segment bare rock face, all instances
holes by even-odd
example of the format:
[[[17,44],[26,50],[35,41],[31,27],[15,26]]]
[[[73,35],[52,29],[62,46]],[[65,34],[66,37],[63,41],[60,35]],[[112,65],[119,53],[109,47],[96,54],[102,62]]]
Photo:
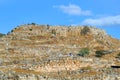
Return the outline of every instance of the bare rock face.
[[[111,69],[110,66],[113,65],[118,64],[118,62],[115,57],[120,47],[120,41],[115,39],[111,37],[103,30],[94,27],[84,26],[75,26],[77,27],[69,26],[59,26],[39,25],[22,25],[14,29],[8,34],[0,38],[0,80],[67,80],[78,80],[76,79],[83,80],[100,80],[98,79],[105,80],[119,80],[119,73],[120,71],[115,69]],[[81,57],[77,55],[81,49],[82,48],[89,48],[90,50],[90,54],[86,57]],[[111,54],[105,54],[107,55],[101,58],[96,58],[95,55],[95,51],[97,51],[98,50],[103,50],[108,53],[109,52],[111,52]],[[113,71],[116,75],[113,76]]]

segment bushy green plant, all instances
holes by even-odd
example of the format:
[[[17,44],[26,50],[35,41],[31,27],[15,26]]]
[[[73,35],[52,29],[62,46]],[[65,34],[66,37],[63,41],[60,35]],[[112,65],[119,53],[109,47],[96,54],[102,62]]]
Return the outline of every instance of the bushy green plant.
[[[89,48],[83,48],[79,51],[78,55],[83,57],[87,55],[89,55],[89,50],[90,52]]]
[[[3,37],[5,34],[0,33],[0,37]]]
[[[31,23],[31,25],[36,25],[36,23]]]
[[[48,25],[47,23],[47,29],[51,28],[50,27],[49,23]]]
[[[117,57],[120,57],[120,51],[117,55]]]
[[[81,35],[86,35],[89,31],[90,33],[90,28],[88,26],[84,26],[82,30],[81,31]]]
[[[29,30],[32,31],[31,27]]]
[[[54,28],[52,31],[52,34],[56,35],[56,30]]]
[[[96,57],[101,57],[105,54],[103,53],[104,51],[103,50],[99,50],[94,53],[96,53]]]

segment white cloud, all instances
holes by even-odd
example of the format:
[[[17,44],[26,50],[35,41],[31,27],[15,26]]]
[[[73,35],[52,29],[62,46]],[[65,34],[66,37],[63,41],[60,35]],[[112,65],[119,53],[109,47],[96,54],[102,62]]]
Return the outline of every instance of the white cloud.
[[[93,25],[94,26],[98,26],[111,25],[119,25],[120,23],[120,15],[116,15],[118,16],[109,16],[96,19],[87,19],[82,22],[82,24]]]
[[[91,11],[87,10],[83,10],[78,6],[73,4],[69,4],[68,6],[63,5],[57,6],[53,6],[54,8],[58,8],[64,12],[65,13],[71,15],[91,15]]]

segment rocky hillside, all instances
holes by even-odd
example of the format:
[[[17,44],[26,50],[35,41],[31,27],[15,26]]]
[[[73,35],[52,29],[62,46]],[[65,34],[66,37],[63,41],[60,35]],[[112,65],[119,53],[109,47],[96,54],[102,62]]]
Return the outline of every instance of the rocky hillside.
[[[79,26],[75,27],[63,26],[57,26],[41,25],[22,25],[24,26],[16,27],[16,28],[12,30],[12,32],[8,35],[6,36],[8,37],[12,40],[26,40],[26,39],[30,41],[31,40],[36,41],[40,41],[41,44],[59,44],[74,45],[84,47],[88,47],[95,48],[95,46],[94,44],[104,45],[102,47],[112,48],[113,47],[118,47],[116,43],[120,42],[119,41],[113,38],[108,35],[107,34],[104,30],[98,29],[94,27],[85,27]]]
[[[120,70],[113,69],[109,66],[116,65],[120,65],[120,61],[119,58],[115,58],[120,51],[120,41],[116,39],[113,38],[109,35],[103,30],[94,27],[84,26],[75,26],[77,27],[71,26],[59,26],[39,25],[31,24],[29,25],[22,25],[14,29],[8,34],[0,38],[0,79],[2,80],[6,79],[7,80],[66,80],[66,79],[70,80],[74,80],[78,79],[83,80],[98,80],[100,79],[105,80],[109,80],[120,79],[119,74]],[[83,48],[88,48],[90,51],[89,55],[85,56],[85,57],[78,55],[79,51]],[[107,54],[101,57],[96,57],[96,51],[105,51],[102,53]],[[113,73],[115,73],[114,77]]]

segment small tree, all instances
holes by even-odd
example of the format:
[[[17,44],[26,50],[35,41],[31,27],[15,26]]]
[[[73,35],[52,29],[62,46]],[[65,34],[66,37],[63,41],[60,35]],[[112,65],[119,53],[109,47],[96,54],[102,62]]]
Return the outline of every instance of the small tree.
[[[47,29],[51,28],[50,27],[49,23],[48,25],[47,23]]]
[[[88,26],[84,26],[82,30],[81,31],[81,35],[86,35],[89,31],[90,33],[90,28]]]
[[[77,55],[84,57],[84,56],[89,55],[89,49],[87,48],[82,48]]]
[[[31,25],[36,25],[36,23],[31,23]]]
[[[29,31],[32,31],[32,28],[30,28]]]
[[[103,50],[100,50],[95,52],[96,53],[96,57],[102,57],[104,55]]]

